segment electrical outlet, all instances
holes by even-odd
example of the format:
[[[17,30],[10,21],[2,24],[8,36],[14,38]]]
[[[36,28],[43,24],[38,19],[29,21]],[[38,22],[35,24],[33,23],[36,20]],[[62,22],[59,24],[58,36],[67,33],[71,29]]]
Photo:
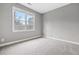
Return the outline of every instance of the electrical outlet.
[[[6,40],[3,38],[2,37],[1,42],[4,42]]]

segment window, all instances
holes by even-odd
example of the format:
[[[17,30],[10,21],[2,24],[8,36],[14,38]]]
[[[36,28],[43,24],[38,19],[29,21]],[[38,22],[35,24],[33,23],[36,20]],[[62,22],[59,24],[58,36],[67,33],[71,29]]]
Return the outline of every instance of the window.
[[[12,23],[13,27],[12,25],[13,32],[24,31],[34,31],[35,29],[35,18],[34,14],[33,14],[29,12],[16,7],[13,7],[12,11],[13,10],[12,16],[13,14],[13,22],[12,20],[13,25]]]

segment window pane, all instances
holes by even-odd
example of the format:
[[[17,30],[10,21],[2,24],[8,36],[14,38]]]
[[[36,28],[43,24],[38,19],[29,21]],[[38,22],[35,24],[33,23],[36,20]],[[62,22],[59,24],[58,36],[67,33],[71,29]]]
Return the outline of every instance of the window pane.
[[[28,30],[33,30],[33,28],[34,30],[33,25],[27,25],[26,28]]]
[[[15,29],[18,30],[25,30],[26,29],[25,26],[15,26]]]
[[[33,25],[33,19],[32,15],[27,15],[27,25]]]
[[[14,11],[13,18],[14,16],[13,25],[13,30],[16,31],[21,31],[34,30],[35,27],[34,23],[35,23],[33,18],[33,14],[27,12],[26,10],[22,10],[18,8],[14,8],[13,13]]]
[[[25,16],[26,18],[25,13],[19,11],[15,11],[15,24],[18,25],[25,25]]]

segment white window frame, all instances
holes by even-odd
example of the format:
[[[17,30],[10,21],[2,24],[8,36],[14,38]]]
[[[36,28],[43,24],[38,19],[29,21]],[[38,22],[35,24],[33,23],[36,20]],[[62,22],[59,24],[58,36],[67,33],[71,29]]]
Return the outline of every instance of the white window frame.
[[[35,15],[32,13],[26,10],[20,9],[22,8],[14,7],[13,5],[12,10],[12,30],[13,32],[17,32],[30,31],[35,31]],[[31,30],[23,29],[25,30],[16,30],[14,24],[15,26],[14,22],[15,20],[14,16],[15,18],[15,13],[16,9],[18,11],[26,12],[24,13],[31,14],[33,17],[33,29]]]

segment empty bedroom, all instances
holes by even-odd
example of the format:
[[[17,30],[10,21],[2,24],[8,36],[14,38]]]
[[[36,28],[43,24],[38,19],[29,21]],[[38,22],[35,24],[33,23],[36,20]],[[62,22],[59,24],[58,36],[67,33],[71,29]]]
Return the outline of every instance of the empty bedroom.
[[[0,3],[0,55],[79,55],[79,3]]]

